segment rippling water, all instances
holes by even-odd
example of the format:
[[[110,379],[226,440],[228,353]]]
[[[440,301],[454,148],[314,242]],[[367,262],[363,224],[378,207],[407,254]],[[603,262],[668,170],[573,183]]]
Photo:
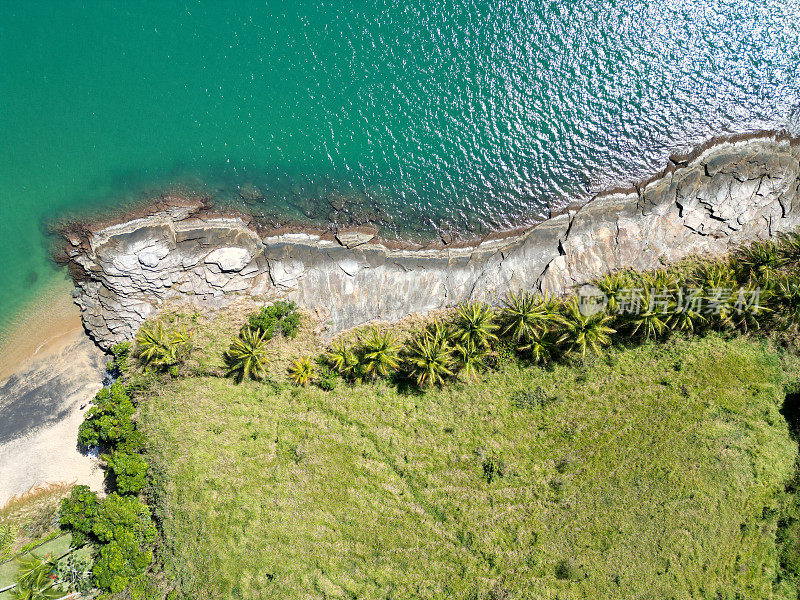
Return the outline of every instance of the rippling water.
[[[166,185],[183,184],[237,203],[241,185],[250,210],[276,222],[288,218],[327,222],[370,219],[381,222],[387,234],[418,235],[438,227],[470,232],[536,220],[570,200],[583,200],[608,184],[629,182],[662,166],[670,152],[721,133],[800,126],[800,0],[696,0],[691,2],[419,0],[413,3],[355,0],[348,2],[125,2],[1,3],[0,16],[0,252],[0,328],[16,308],[55,276],[46,259],[42,222],[68,212],[87,212],[119,204]]]

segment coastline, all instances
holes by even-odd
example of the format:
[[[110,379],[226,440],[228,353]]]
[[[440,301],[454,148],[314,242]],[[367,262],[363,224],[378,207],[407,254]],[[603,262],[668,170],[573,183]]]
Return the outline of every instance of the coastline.
[[[675,171],[702,159],[704,155],[722,146],[734,146],[753,141],[769,141],[795,147],[800,145],[800,137],[777,129],[713,136],[687,149],[670,153],[666,165],[654,167],[633,181],[619,182],[604,189],[582,202],[571,199],[555,210],[551,210],[548,219],[518,223],[504,228],[490,229],[482,233],[458,232],[438,227],[421,235],[426,241],[416,241],[410,237],[385,236],[381,221],[345,224],[332,221],[313,223],[294,221],[287,215],[280,225],[270,224],[259,216],[238,208],[217,204],[209,194],[188,189],[177,191],[169,188],[161,193],[137,200],[123,208],[118,207],[88,218],[68,217],[53,221],[49,228],[55,235],[68,240],[79,240],[82,245],[96,232],[148,219],[156,215],[169,213],[183,218],[208,219],[236,219],[261,236],[278,238],[285,235],[306,235],[325,241],[336,241],[337,235],[363,232],[372,236],[372,242],[392,250],[420,250],[471,249],[492,241],[512,241],[523,237],[541,225],[555,218],[573,213],[594,202],[613,196],[635,194],[649,186],[672,175]],[[69,264],[70,258],[57,246],[53,253],[56,262]]]
[[[102,490],[103,474],[96,459],[78,452],[75,442],[78,428],[92,398],[101,387],[105,357],[83,331],[79,311],[71,296],[72,284],[60,278],[26,306],[20,316],[6,329],[0,349],[0,413],[4,416],[0,425],[0,506],[38,485],[53,483],[84,483],[97,490]]]
[[[4,330],[0,345],[0,384],[31,362],[45,358],[78,341],[83,334],[80,313],[71,296],[73,285],[69,280],[59,278],[21,309]]]
[[[0,431],[0,503],[39,483],[78,480],[97,486],[103,481],[95,460],[78,453],[73,440],[84,411],[101,384],[105,357],[84,332],[104,347],[131,336],[136,327],[166,302],[183,301],[205,310],[222,307],[244,294],[258,298],[289,297],[326,320],[329,335],[375,319],[395,321],[411,313],[424,313],[467,300],[491,301],[508,289],[534,289],[560,294],[607,271],[622,268],[650,269],[692,254],[720,254],[734,244],[794,228],[800,223],[799,160],[798,140],[772,131],[710,140],[687,155],[674,156],[660,174],[629,188],[614,188],[601,193],[576,210],[568,210],[534,226],[498,231],[473,239],[442,239],[426,245],[382,238],[376,226],[344,228],[265,227],[249,215],[217,208],[204,196],[164,196],[127,214],[67,225],[60,230],[65,242],[60,260],[67,264],[79,295],[75,306],[70,281],[57,280],[23,310],[0,344],[0,407],[5,419]]]
[[[693,255],[718,256],[739,245],[800,227],[800,149],[797,138],[773,132],[714,139],[685,155],[673,157],[660,174],[629,188],[616,188],[603,192],[576,210],[561,213],[530,228],[501,231],[476,239],[418,245],[384,239],[376,227],[323,230],[263,227],[250,215],[216,209],[207,198],[161,197],[149,207],[127,216],[74,224],[60,231],[64,241],[59,258],[70,267],[85,327],[93,339],[106,348],[133,335],[138,326],[167,303],[184,303],[200,310],[222,307],[242,294],[266,300],[285,297],[324,317],[329,335],[377,319],[393,321],[404,317],[473,300],[495,303],[508,290],[524,289],[561,295],[608,272],[628,268],[648,271]]]

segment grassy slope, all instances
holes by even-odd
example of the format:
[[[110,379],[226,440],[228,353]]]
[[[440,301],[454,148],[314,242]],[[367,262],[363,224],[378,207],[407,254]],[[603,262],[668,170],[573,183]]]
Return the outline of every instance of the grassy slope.
[[[783,384],[780,360],[773,352],[755,343],[708,338],[613,351],[582,366],[558,366],[552,371],[513,367],[472,384],[458,384],[422,395],[401,392],[383,383],[352,388],[342,385],[334,392],[250,383],[239,386],[212,376],[173,381],[144,404],[142,419],[165,477],[161,516],[174,563],[170,566],[191,598],[471,598],[491,593],[495,598],[680,598],[721,597],[768,598],[775,573],[775,497],[791,473],[797,450],[779,413]],[[554,401],[543,408],[516,408],[510,399],[515,391],[539,388]],[[502,464],[503,475],[486,482],[484,465]]]

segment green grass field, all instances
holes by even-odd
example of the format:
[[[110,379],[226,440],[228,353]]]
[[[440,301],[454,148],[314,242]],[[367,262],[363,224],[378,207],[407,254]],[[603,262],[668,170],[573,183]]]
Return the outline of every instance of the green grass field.
[[[459,383],[423,394],[382,383],[351,387],[342,383],[332,392],[266,383],[243,383],[207,376],[175,379],[142,402],[141,418],[161,486],[154,508],[165,533],[165,570],[190,598],[753,598],[792,597],[789,582],[780,582],[775,536],[785,484],[793,474],[798,449],[780,412],[788,367],[775,351],[760,343],[711,337],[695,341],[677,340],[610,352],[584,363],[557,366],[552,370],[514,365],[472,383]]]

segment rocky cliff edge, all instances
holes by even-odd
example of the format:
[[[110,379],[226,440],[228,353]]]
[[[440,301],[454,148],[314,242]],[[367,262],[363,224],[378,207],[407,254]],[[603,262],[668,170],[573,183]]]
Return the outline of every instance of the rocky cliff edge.
[[[289,299],[326,317],[329,334],[376,319],[392,320],[473,299],[494,301],[508,290],[525,289],[563,293],[603,273],[628,267],[647,270],[695,254],[722,254],[735,244],[798,228],[800,220],[800,147],[797,142],[777,135],[760,135],[743,139],[715,142],[687,157],[674,157],[662,174],[633,188],[603,193],[578,210],[556,216],[518,235],[497,236],[469,246],[403,247],[382,241],[370,229],[329,233],[261,231],[245,216],[208,214],[202,202],[164,202],[142,216],[110,225],[87,225],[65,229],[64,258],[69,262],[85,329],[103,348],[132,337],[139,325],[168,301],[208,307],[222,306],[238,294]]]

